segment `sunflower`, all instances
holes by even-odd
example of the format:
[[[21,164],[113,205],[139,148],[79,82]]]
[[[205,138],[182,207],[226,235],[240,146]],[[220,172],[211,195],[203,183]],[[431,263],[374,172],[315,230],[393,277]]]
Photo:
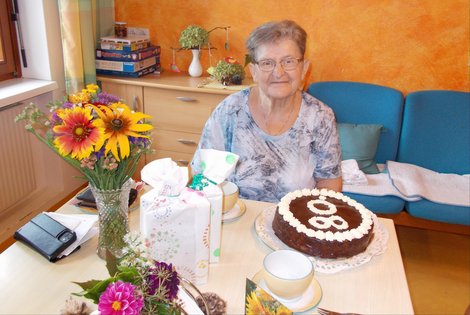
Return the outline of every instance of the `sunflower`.
[[[272,315],[272,314],[269,309],[264,307],[257,294],[256,291],[252,291],[246,298],[246,300],[245,313],[251,315],[251,314],[255,314]]]
[[[150,116],[140,112],[135,113],[131,112],[128,106],[118,102],[110,105],[97,107],[92,105],[100,118],[96,120],[96,124],[104,129],[104,136],[99,144],[95,148],[97,152],[104,144],[106,141],[105,150],[105,156],[110,150],[117,161],[127,158],[130,154],[130,146],[129,137],[142,138],[149,138],[149,136],[142,134],[153,129],[153,126],[140,122],[146,118],[152,118]]]
[[[102,141],[104,130],[96,125],[93,121],[93,117],[89,108],[76,107],[68,109],[68,108],[56,112],[62,121],[61,123],[53,127],[53,132],[59,135],[54,140],[54,145],[58,150],[59,154],[65,157],[69,155],[73,158],[77,158],[79,160],[89,157],[94,150],[94,146]]]

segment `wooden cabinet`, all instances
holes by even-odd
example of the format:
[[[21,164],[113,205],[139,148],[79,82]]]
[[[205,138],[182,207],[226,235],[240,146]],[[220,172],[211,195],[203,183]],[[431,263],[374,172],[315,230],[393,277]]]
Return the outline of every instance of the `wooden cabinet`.
[[[143,89],[141,86],[124,84],[122,83],[102,82],[102,89],[103,91],[120,97],[132,110],[137,111],[143,111]]]
[[[169,157],[181,165],[188,165],[197,147],[200,135],[207,119],[214,108],[229,94],[235,90],[211,89],[198,87],[205,78],[193,78],[185,74],[165,73],[161,75],[150,75],[137,79],[126,79],[114,77],[101,76],[97,77],[101,83],[103,91],[117,95],[126,100],[128,105],[132,107],[135,103],[135,108],[152,116],[152,122],[155,128],[152,134],[152,148],[156,150],[154,154],[148,154],[145,158],[145,163],[162,158]]]
[[[153,147],[156,151],[155,156],[147,156],[147,162],[151,160],[168,156],[172,157],[175,161],[182,165],[188,165],[197,147],[201,132],[208,117],[217,104],[221,102],[225,95],[179,90],[169,90],[161,88],[144,87],[144,102],[145,112],[152,115],[155,128]]]

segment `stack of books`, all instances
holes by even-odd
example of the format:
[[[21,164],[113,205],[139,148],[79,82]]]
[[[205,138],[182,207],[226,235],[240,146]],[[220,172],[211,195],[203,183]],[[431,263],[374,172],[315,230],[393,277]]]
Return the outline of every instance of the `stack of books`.
[[[101,37],[100,42],[100,48],[96,49],[96,74],[115,75],[129,77],[139,77],[151,73],[161,73],[160,54],[161,51],[160,46],[151,45],[149,37],[142,35],[135,35],[122,38],[111,36]]]

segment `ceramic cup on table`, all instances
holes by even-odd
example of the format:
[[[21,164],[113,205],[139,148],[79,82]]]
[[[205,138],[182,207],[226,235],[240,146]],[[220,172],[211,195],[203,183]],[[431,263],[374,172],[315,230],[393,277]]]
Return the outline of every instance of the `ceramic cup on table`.
[[[220,184],[220,186],[223,192],[223,199],[222,212],[224,213],[232,209],[236,204],[238,200],[239,194],[239,190],[237,185],[229,181],[225,181]]]
[[[292,250],[276,250],[265,256],[263,263],[263,268],[260,275],[269,290],[276,295],[281,298],[288,300],[299,298],[307,289],[313,280],[314,274],[314,268],[312,263],[308,257],[299,252]]]

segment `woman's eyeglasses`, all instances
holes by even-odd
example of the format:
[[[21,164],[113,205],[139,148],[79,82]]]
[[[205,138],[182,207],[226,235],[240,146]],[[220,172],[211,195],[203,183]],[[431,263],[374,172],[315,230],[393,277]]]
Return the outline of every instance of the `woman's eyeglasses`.
[[[268,59],[264,59],[254,62],[262,71],[269,72],[273,71],[277,64],[276,60]],[[303,59],[304,58],[285,58],[287,59],[282,59],[279,63],[280,63],[284,70],[292,70],[296,69],[298,65]]]

